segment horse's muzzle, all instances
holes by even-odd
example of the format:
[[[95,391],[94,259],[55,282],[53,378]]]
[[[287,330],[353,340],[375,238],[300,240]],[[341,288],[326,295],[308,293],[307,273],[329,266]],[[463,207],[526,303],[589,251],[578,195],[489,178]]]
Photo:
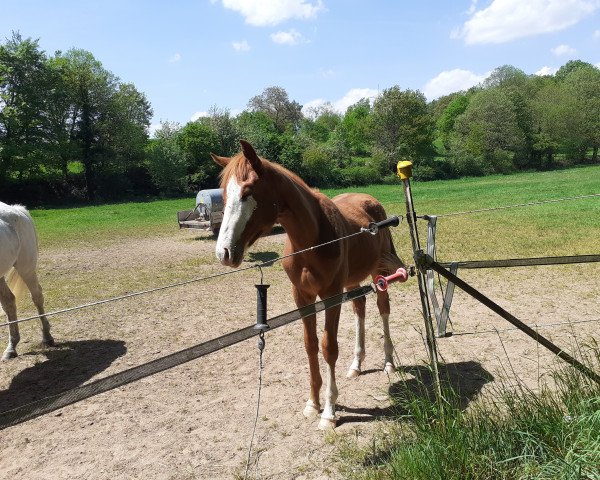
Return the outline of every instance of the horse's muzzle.
[[[223,247],[219,249],[218,248],[216,253],[218,258],[222,265],[223,265],[235,268],[239,266],[242,262],[243,256],[243,249],[240,255],[240,250],[234,247],[232,248]]]

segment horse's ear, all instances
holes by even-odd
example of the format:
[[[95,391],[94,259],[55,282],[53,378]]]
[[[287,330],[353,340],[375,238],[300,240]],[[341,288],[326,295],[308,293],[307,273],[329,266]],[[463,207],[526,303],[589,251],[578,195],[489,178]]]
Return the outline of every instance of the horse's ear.
[[[230,162],[231,158],[218,156],[212,153],[210,153],[211,156],[214,162],[223,167],[224,167]]]
[[[258,174],[262,173],[263,166],[261,161],[256,152],[250,143],[245,140],[240,140],[241,148],[242,146],[242,151],[245,157],[250,163],[255,172]]]

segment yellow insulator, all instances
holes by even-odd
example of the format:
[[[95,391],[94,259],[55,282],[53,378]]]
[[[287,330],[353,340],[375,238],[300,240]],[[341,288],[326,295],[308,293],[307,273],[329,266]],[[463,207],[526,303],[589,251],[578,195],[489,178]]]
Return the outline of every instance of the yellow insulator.
[[[406,161],[399,161],[397,165],[397,174],[400,178],[402,180],[406,180],[411,178],[412,176],[412,162],[410,161],[404,160]]]

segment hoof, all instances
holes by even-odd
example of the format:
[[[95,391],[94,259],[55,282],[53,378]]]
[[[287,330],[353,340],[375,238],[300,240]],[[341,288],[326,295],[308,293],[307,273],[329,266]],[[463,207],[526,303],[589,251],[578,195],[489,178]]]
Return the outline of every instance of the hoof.
[[[361,371],[353,368],[350,368],[347,373],[346,377],[349,378],[356,378],[361,375]]]
[[[6,361],[17,357],[18,355],[16,351],[17,350],[6,350],[3,355],[1,359],[2,361]]]
[[[319,422],[318,429],[324,431],[330,431],[335,429],[336,425],[336,419],[334,418],[324,418],[322,417]]]
[[[385,373],[390,374],[391,374],[396,372],[396,369],[394,365],[390,363],[386,363],[385,367],[384,368]]]
[[[55,345],[54,337],[50,336],[49,337],[43,340],[42,343],[44,346],[49,347],[54,347]]]
[[[309,418],[315,418],[318,416],[319,412],[319,406],[315,406],[313,402],[309,400],[306,405],[303,412],[304,417]]]

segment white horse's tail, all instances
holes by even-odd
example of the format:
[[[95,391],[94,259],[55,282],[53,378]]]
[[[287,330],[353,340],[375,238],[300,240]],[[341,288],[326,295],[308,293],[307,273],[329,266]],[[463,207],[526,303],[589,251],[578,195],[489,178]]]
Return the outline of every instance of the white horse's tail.
[[[17,303],[23,295],[27,287],[24,281],[15,268],[13,267],[8,273],[5,277],[6,282],[9,288],[15,296]]]

